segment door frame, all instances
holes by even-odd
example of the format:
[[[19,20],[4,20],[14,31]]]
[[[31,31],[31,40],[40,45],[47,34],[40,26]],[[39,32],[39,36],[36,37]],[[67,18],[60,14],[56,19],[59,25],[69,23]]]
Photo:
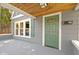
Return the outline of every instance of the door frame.
[[[61,12],[57,12],[57,13],[46,15],[43,16],[43,20],[42,23],[43,21],[42,26],[43,24],[42,32],[43,30],[42,34],[43,38],[42,36],[42,46],[45,46],[45,17],[49,16],[58,15],[59,15],[59,50],[61,50],[61,30],[62,18],[62,13]]]

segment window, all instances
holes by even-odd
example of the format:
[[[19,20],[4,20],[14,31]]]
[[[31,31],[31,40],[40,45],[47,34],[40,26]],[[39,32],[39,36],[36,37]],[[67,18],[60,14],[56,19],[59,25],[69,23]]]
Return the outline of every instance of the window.
[[[15,22],[15,31],[14,31],[16,36],[27,37],[31,37],[31,19],[25,19],[27,20],[23,20]]]
[[[29,22],[25,22],[25,35],[28,36],[29,36]]]
[[[17,22],[16,25],[16,35],[18,35],[19,26]]]
[[[20,35],[23,35],[23,22],[20,22]]]

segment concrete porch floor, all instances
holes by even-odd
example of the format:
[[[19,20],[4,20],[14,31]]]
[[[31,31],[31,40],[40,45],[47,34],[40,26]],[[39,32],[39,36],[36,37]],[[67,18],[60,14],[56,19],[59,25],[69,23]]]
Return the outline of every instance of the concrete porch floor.
[[[63,54],[62,51],[60,51],[56,49],[45,47],[44,47],[40,45],[34,44],[26,41],[20,40],[16,40],[13,39],[9,40],[1,40],[0,43],[0,55],[62,55]]]

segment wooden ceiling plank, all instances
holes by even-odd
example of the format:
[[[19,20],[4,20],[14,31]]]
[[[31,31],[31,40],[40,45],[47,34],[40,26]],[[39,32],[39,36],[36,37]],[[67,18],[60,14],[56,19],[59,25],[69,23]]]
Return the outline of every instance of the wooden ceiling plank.
[[[41,8],[39,4],[38,3],[34,3],[30,4],[32,3],[20,4],[16,4],[14,3],[13,5],[22,10],[34,16],[40,16],[45,15],[51,13],[53,13],[57,11],[57,12],[60,11],[72,10],[76,5],[75,3],[48,3],[48,7],[44,8]]]
[[[39,16],[52,13],[65,11],[74,9],[74,8],[73,4],[72,6],[69,6],[65,7],[67,6],[64,7],[51,9],[50,10],[46,10],[46,12],[42,11],[43,12],[38,12],[31,15],[38,16]]]

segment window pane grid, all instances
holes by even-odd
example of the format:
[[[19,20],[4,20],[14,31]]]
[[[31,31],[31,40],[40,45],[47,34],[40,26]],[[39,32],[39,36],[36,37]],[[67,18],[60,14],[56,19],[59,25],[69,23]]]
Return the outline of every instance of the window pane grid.
[[[23,35],[23,22],[20,22],[20,35]]]
[[[29,22],[25,22],[25,35],[28,36],[29,36]]]
[[[29,37],[30,35],[29,36],[30,31],[28,30],[30,30],[29,25],[30,25],[29,20],[27,21],[17,21],[19,22],[15,23],[16,27],[15,25],[16,35],[25,37]]]

